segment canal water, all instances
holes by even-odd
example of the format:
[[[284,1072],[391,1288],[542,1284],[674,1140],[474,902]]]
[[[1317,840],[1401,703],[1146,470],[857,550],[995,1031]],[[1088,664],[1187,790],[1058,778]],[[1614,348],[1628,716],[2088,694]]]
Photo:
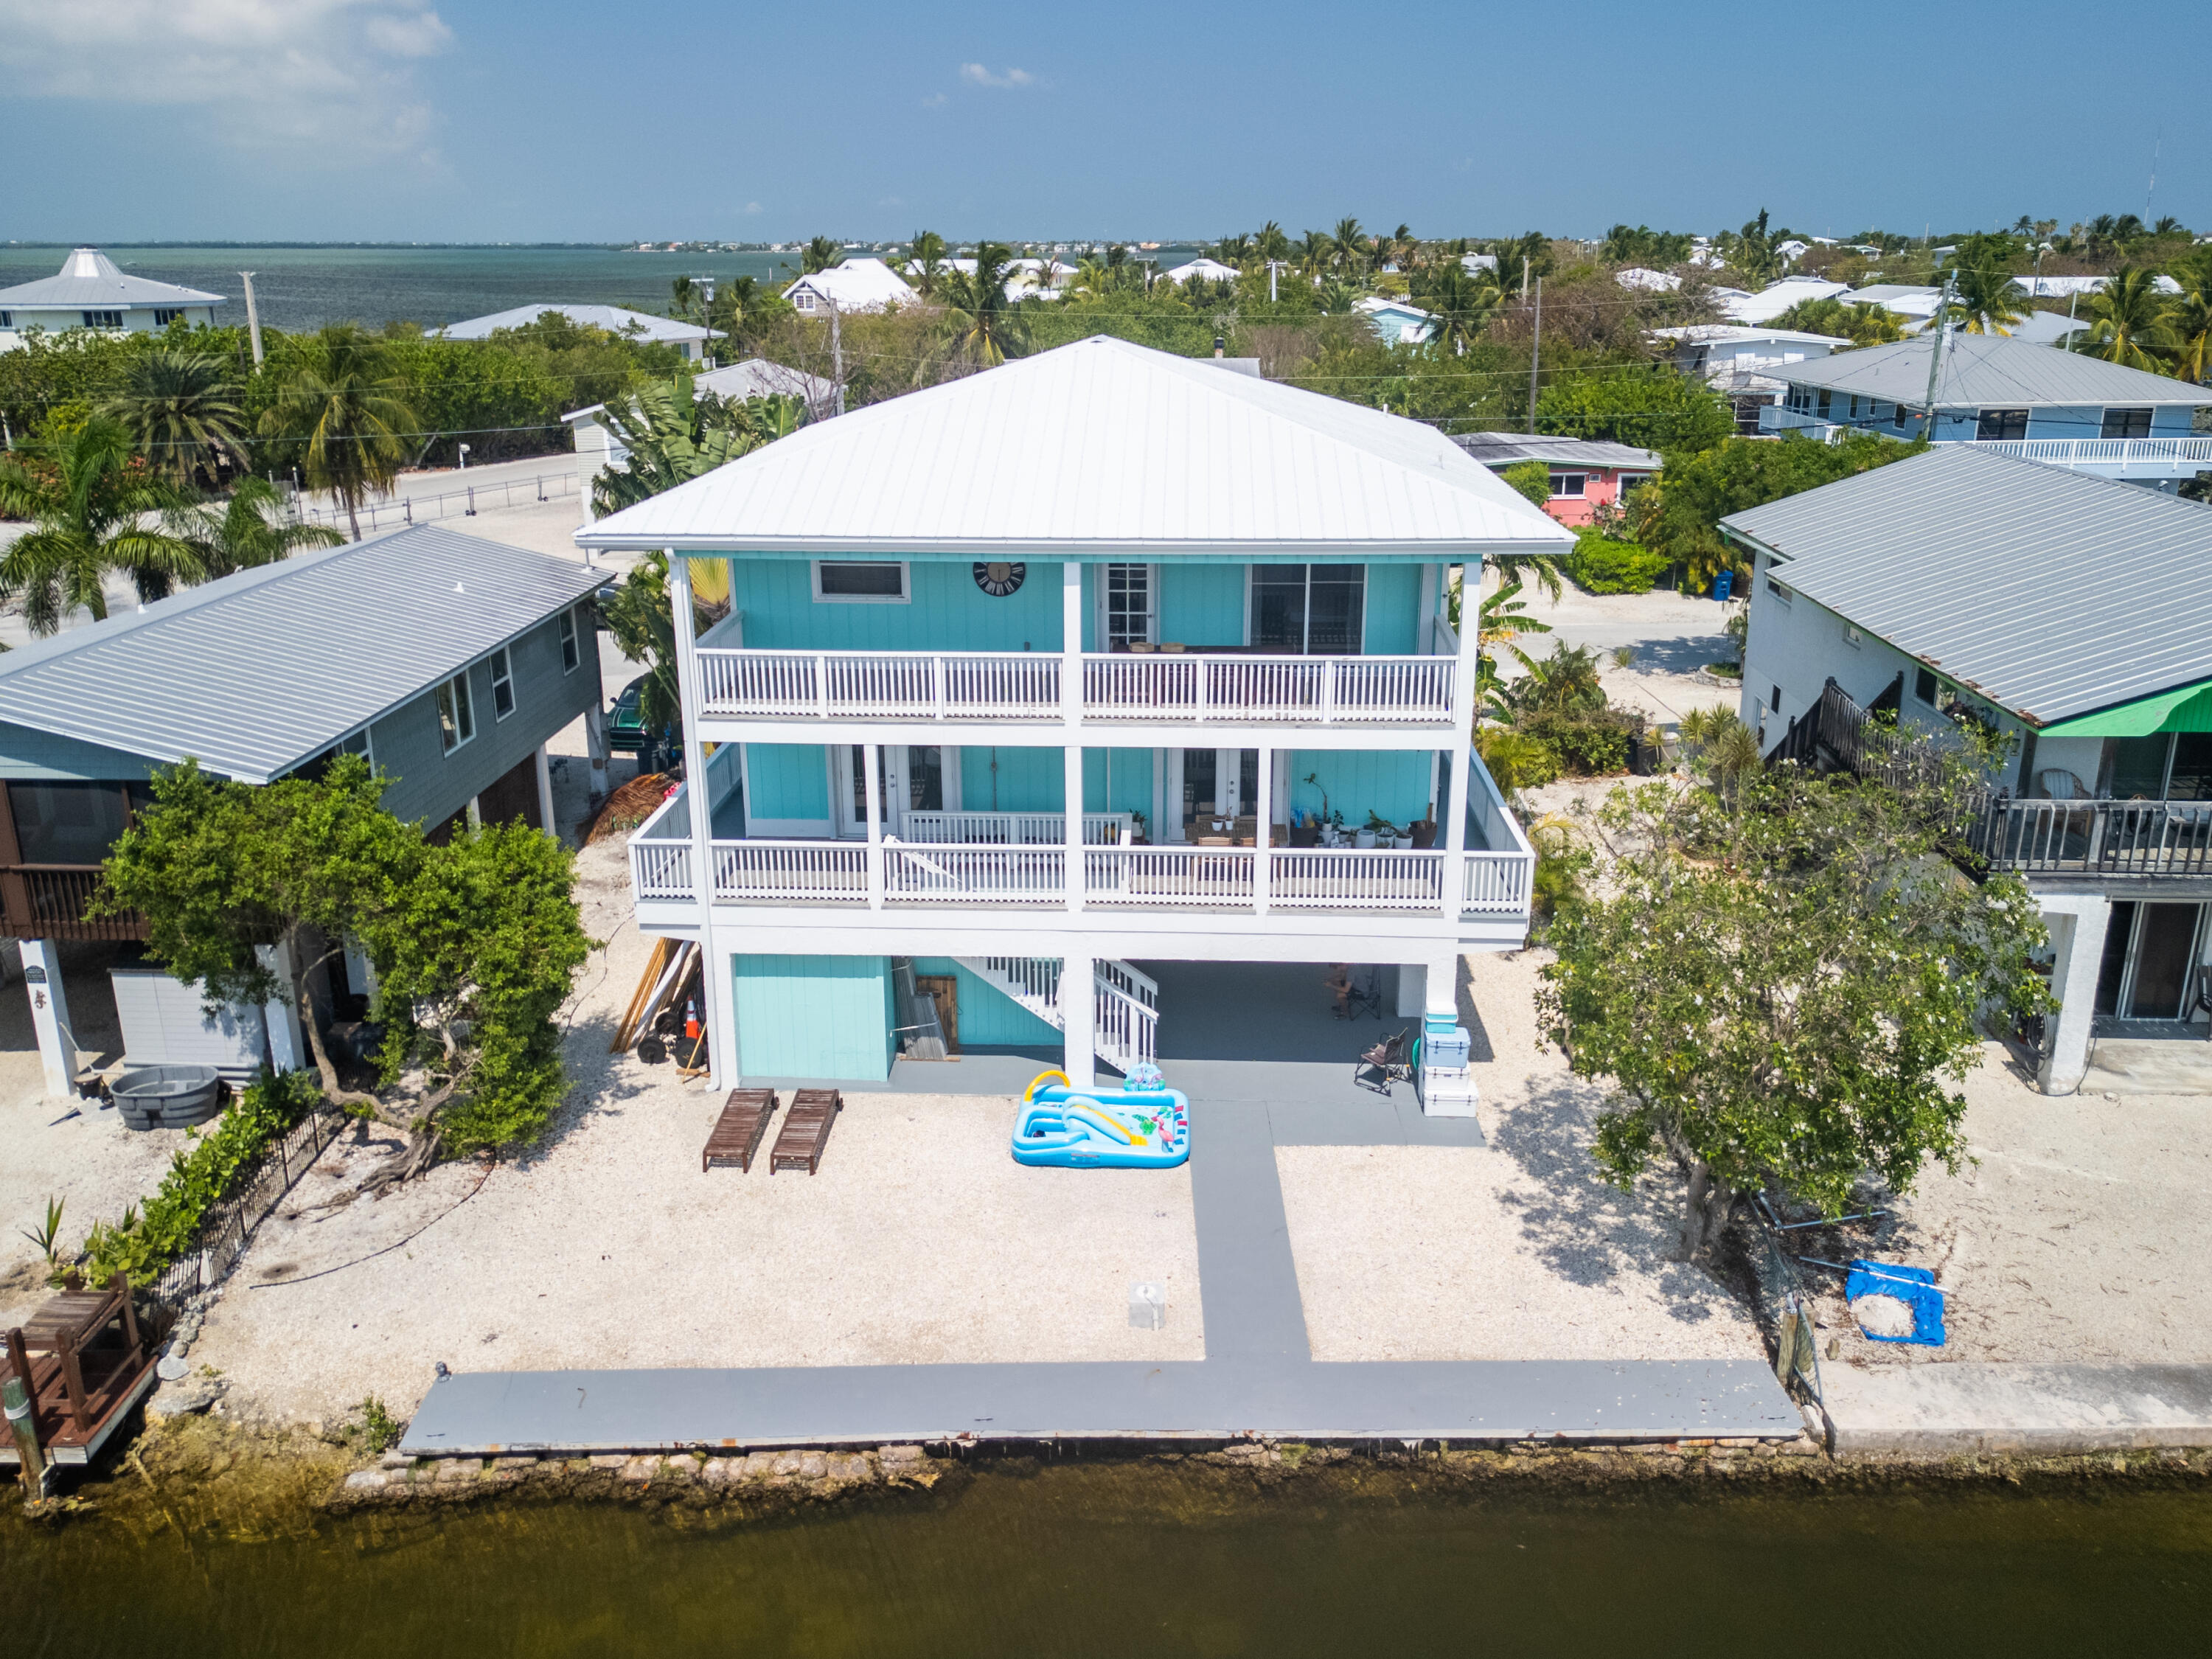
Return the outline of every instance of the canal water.
[[[2024,1489],[1945,1486],[1854,1494],[1673,1487],[1563,1495],[1502,1488],[1443,1492],[1403,1475],[1263,1492],[1139,1468],[1056,1466],[1030,1474],[987,1472],[949,1492],[881,1499],[776,1522],[746,1522],[675,1509],[546,1504],[222,1525],[121,1492],[98,1516],[34,1529],[11,1511],[0,1520],[0,1655],[375,1656],[379,1659],[617,1655],[997,1656],[1601,1655],[2030,1655],[2201,1651],[2212,1608],[2212,1495],[2195,1490],[2063,1482]]]

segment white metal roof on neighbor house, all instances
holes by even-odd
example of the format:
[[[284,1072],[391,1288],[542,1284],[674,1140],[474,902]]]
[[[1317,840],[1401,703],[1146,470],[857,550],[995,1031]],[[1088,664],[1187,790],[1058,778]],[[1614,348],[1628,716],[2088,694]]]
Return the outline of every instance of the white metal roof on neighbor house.
[[[1737,323],[1753,325],[1768,322],[1802,301],[1838,296],[1845,292],[1849,285],[1814,278],[1784,277],[1756,294],[1725,299],[1721,305],[1725,314]]]
[[[915,290],[879,258],[849,258],[830,270],[801,276],[784,289],[784,296],[802,310],[811,308],[800,301],[809,295],[826,308],[831,305],[842,313],[877,311],[908,303],[917,297]]]
[[[832,382],[765,359],[757,357],[692,375],[694,396],[711,392],[725,399],[741,401],[756,397],[786,395],[799,397],[811,408],[826,404],[836,391]],[[592,417],[605,408],[604,403],[562,414],[562,420],[573,423]]]
[[[1850,345],[1849,338],[1761,325],[1702,324],[1660,328],[1650,331],[1652,337],[1689,344],[1746,344],[1758,343],[1827,346],[1831,348]]]
[[[607,305],[532,304],[448,325],[435,332],[443,338],[456,340],[481,340],[501,330],[521,328],[535,323],[545,312],[555,312],[576,326],[590,326],[653,343],[686,343],[721,337],[720,333],[699,325]]]
[[[579,544],[596,548],[927,553],[986,549],[1055,556],[1176,553],[1245,556],[1280,549],[1296,555],[1405,556],[1452,561],[1494,547],[1559,550],[1571,535],[1434,429],[1398,416],[1118,340],[1096,337],[820,422],[578,532]]]
[[[1163,279],[1181,284],[1194,276],[1208,281],[1236,281],[1242,274],[1237,269],[1202,255],[1198,258],[1162,274]]]
[[[1778,580],[2037,726],[2212,678],[2212,509],[2136,485],[1952,444],[1722,520],[1725,531],[1780,556]]]
[[[1954,332],[1944,344],[1935,402],[1945,408],[2132,405],[2212,404],[2212,390],[2110,362],[2091,356],[2008,337]],[[1917,409],[1926,406],[1932,337],[1923,337],[1778,367],[1771,372],[1789,382],[1862,395]]]
[[[149,605],[0,654],[0,720],[171,763],[192,755],[214,771],[257,784],[284,773],[596,588],[605,577],[581,564],[431,526],[413,526],[217,580]]]
[[[16,308],[36,307],[124,309],[226,304],[223,295],[127,275],[98,248],[79,247],[68,255],[57,276],[0,289],[0,307]]]

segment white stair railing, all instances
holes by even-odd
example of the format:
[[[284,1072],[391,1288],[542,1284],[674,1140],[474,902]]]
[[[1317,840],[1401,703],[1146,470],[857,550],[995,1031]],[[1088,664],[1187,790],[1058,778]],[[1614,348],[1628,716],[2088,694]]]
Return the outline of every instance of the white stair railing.
[[[1157,1060],[1158,983],[1127,963],[1103,958],[1093,963],[1093,1048],[1097,1057],[1124,1073],[1139,1061]],[[1066,1029],[1060,1001],[1060,960],[1048,958],[994,957],[956,958],[959,964],[1057,1030]]]

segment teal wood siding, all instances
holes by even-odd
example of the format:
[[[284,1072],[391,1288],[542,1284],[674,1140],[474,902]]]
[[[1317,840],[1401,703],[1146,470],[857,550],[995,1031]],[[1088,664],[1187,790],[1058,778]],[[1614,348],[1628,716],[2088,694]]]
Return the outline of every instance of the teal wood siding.
[[[1152,750],[1141,748],[1085,749],[1084,809],[1086,812],[1142,812],[1149,819],[1152,808]]]
[[[823,744],[746,744],[745,760],[748,797],[745,805],[748,818],[827,820],[830,817],[827,757]]]
[[[1371,563],[1366,566],[1363,650],[1369,654],[1411,654],[1415,653],[1423,567]]]
[[[1178,565],[1170,563],[1161,568],[1158,638],[1164,642],[1212,646],[1241,644],[1244,639],[1246,577],[1244,566],[1230,564]]]
[[[733,994],[740,1075],[879,1081],[889,1078],[895,1046],[891,978],[888,957],[739,955],[733,958]]]
[[[1064,757],[1061,748],[1018,747],[1005,745],[967,745],[961,748],[961,803],[965,811],[1060,811],[1065,805]]]
[[[0,723],[0,778],[31,781],[137,781],[149,778],[155,763],[143,757],[14,723]]]
[[[963,1047],[1047,1047],[1059,1049],[1064,1041],[1060,1031],[949,957],[918,957],[914,960],[916,975],[954,977],[957,982],[958,1020],[957,1041]]]
[[[1370,810],[1400,827],[1423,816],[1431,799],[1434,758],[1428,751],[1294,751],[1291,757],[1291,807],[1299,813],[1320,811],[1325,788],[1330,811],[1340,814],[1346,829],[1362,828]],[[1317,778],[1317,783],[1306,782],[1309,773]]]
[[[813,599],[811,562],[788,559],[733,559],[732,603],[743,612],[743,642],[747,648],[798,650],[964,651],[1058,652],[1060,647],[1060,566],[1056,562],[1028,562],[1024,586],[1011,596],[993,599],[975,586],[971,562],[915,561],[909,565],[910,602],[903,604],[818,602]]]

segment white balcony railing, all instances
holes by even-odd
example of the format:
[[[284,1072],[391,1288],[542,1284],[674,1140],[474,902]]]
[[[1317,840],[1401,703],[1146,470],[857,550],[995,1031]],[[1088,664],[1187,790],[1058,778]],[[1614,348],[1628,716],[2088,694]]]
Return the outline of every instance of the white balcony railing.
[[[1951,440],[1970,443],[1977,449],[2071,469],[2142,477],[2190,477],[2201,469],[2212,469],[2212,435],[2133,438],[2048,438]],[[1853,427],[1777,404],[1760,410],[1760,429],[1766,432],[1796,431],[1821,442],[1833,443],[1854,430],[1894,437],[1904,435],[1888,425]]]
[[[1065,814],[1057,812],[1025,813],[915,810],[905,813],[900,822],[899,837],[902,841],[930,844],[1062,845],[1065,838]],[[1134,820],[1130,813],[1085,813],[1084,841],[1091,845],[1127,845],[1133,837]]]
[[[1449,656],[1280,656],[1112,653],[1082,658],[1083,717],[1101,721],[1250,721],[1335,724],[1448,724],[1458,664]],[[705,713],[709,718],[797,720],[845,718],[1056,721],[1063,718],[1060,656],[1057,653],[831,653],[703,648],[698,653]]]

